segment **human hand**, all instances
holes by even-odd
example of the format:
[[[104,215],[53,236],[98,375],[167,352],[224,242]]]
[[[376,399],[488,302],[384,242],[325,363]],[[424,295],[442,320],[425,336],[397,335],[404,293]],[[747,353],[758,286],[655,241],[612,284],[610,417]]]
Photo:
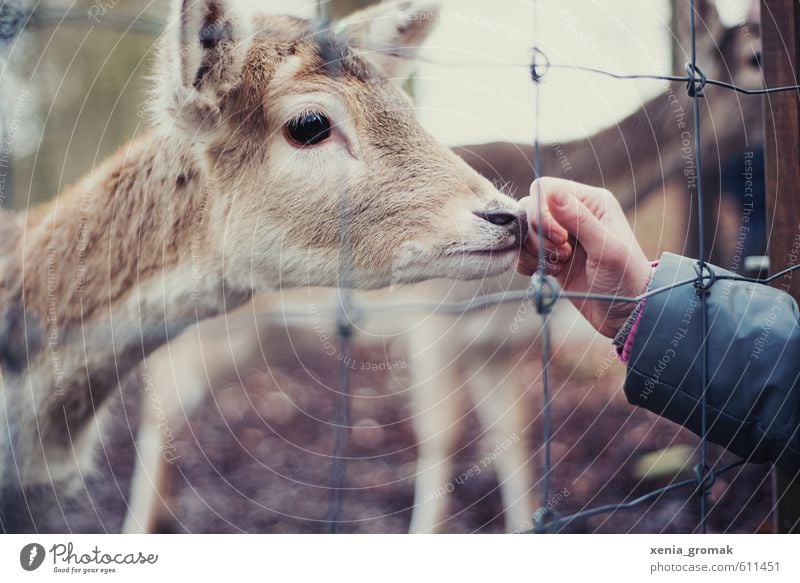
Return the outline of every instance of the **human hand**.
[[[531,195],[521,201],[522,208],[527,212],[531,228],[518,265],[518,272],[531,276],[539,267],[539,230],[545,235],[546,273],[555,276],[565,291],[634,297],[644,291],[651,277],[651,266],[636,238],[616,198],[607,190],[557,178],[541,178],[531,185]],[[576,299],[572,301],[579,310],[600,333],[609,337],[615,336],[635,307],[634,303]],[[542,218],[539,217],[538,193],[540,189],[542,198]]]

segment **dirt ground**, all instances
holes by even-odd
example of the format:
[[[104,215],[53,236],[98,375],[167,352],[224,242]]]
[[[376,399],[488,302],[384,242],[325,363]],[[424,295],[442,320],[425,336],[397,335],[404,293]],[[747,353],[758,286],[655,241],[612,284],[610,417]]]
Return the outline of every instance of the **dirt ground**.
[[[268,369],[250,368],[243,373],[244,383],[221,386],[207,399],[175,437],[170,509],[159,522],[160,532],[189,533],[314,533],[323,531],[328,504],[336,394],[327,387],[334,386],[338,367],[323,355],[311,355],[303,364],[276,363]],[[570,380],[556,367],[554,388],[553,489],[568,492],[554,510],[563,515],[600,505],[632,499],[686,475],[657,479],[640,479],[634,470],[642,455],[681,443],[696,446],[699,440],[684,429],[626,404],[619,388],[587,392],[587,381]],[[416,454],[408,403],[402,387],[405,373],[354,372],[353,420],[357,427],[352,438],[343,507],[345,533],[401,533],[407,530],[411,512]],[[135,448],[133,440],[141,399],[136,380],[128,381],[113,408],[113,418],[97,457],[98,470],[72,498],[59,500],[49,490],[29,496],[31,520],[26,530],[51,533],[118,532],[126,509],[126,498]],[[770,532],[771,480],[767,467],[748,465],[718,479],[712,489],[709,531],[737,533]],[[696,528],[700,504],[690,489],[682,489],[636,507],[571,523],[564,531],[584,533],[685,533]],[[450,498],[447,533],[503,532],[500,498],[494,473],[485,471],[456,486]],[[455,456],[454,477],[480,461],[488,448],[474,415],[470,415],[463,448]],[[537,416],[526,437],[536,449],[541,445],[541,416]],[[539,449],[526,470],[541,477],[542,453]],[[528,366],[533,379],[541,368],[536,358]],[[711,447],[712,461],[721,455],[719,448]],[[736,460],[728,454],[722,454],[722,464]],[[537,403],[542,399],[535,388],[532,398]],[[375,356],[362,352],[354,356],[365,359]]]

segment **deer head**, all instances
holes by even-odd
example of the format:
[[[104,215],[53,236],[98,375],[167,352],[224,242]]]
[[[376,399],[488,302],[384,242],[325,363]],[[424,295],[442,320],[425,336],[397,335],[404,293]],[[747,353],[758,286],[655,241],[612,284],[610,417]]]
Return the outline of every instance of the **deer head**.
[[[708,77],[734,83],[743,87],[757,88],[764,84],[761,69],[760,6],[758,0],[743,0],[736,5],[739,11],[740,24],[730,27],[725,25],[714,0],[697,0],[695,20],[697,29],[698,65],[706,73]],[[691,15],[690,4],[687,0],[674,3],[673,26],[677,51],[674,57],[676,71],[682,71],[684,64],[690,59],[691,45],[689,31]]]
[[[384,3],[329,26],[288,16],[255,15],[247,19],[231,0],[183,0],[160,51],[154,109],[160,125],[188,142],[205,169],[212,243],[224,259],[226,281],[246,289],[267,290],[277,286],[316,285],[371,288],[438,277],[472,279],[497,274],[512,268],[526,223],[516,202],[502,194],[424,130],[415,118],[411,101],[401,88],[421,42],[431,33],[439,16],[436,2],[416,0]]]

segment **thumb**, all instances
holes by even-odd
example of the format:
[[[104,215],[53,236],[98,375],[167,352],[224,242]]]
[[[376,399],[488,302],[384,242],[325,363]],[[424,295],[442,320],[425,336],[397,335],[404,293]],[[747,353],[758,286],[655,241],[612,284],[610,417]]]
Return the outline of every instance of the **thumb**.
[[[604,246],[608,244],[609,233],[602,222],[580,201],[569,193],[558,191],[551,194],[549,207],[554,219],[566,229],[568,233],[578,241],[584,248],[589,256],[599,254]]]

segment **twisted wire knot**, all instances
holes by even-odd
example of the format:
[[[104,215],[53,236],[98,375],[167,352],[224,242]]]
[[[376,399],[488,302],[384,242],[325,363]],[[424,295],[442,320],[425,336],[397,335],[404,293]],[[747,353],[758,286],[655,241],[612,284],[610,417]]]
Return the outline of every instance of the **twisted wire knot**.
[[[532,291],[533,301],[538,313],[541,315],[549,314],[558,300],[560,295],[560,289],[557,283],[551,276],[543,276],[538,270],[532,277],[530,290]]]
[[[539,507],[534,514],[532,518],[533,527],[529,532],[533,534],[551,534],[560,526],[561,520],[558,514],[556,514],[551,508],[543,507]]]
[[[704,89],[708,81],[706,74],[695,64],[691,63],[686,63],[686,71],[688,75],[687,88],[688,95],[691,97],[704,97]]]
[[[530,68],[531,77],[534,83],[540,83],[543,78],[550,69],[550,61],[546,54],[543,53],[538,47],[534,47],[533,52],[533,56]]]
[[[693,467],[693,472],[697,485],[697,496],[704,496],[709,493],[717,478],[717,473],[706,466],[699,463]]]
[[[716,283],[718,276],[709,264],[703,261],[698,261],[694,267],[698,277],[694,284],[696,290],[698,295],[703,295],[709,292],[712,286]]]

